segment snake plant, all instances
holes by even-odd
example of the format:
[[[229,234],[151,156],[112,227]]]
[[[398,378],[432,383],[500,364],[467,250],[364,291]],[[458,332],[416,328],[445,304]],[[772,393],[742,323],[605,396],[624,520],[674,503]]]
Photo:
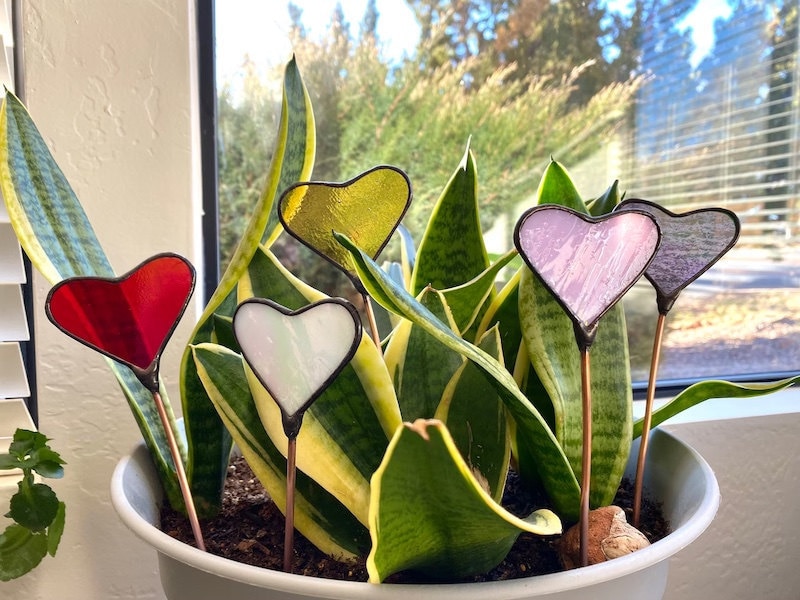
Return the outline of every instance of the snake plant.
[[[522,531],[553,535],[579,517],[582,438],[579,359],[571,323],[549,292],[516,257],[516,249],[490,261],[481,233],[475,156],[468,146],[437,202],[417,249],[403,236],[401,260],[385,269],[345,231],[332,234],[369,299],[386,309],[392,328],[377,345],[368,334],[361,338],[353,358],[307,412],[297,443],[295,527],[323,551],[344,561],[366,556],[371,581],[378,583],[399,570],[412,570],[444,580],[485,572],[500,562]],[[271,250],[282,231],[277,202],[286,191],[311,178],[315,144],[314,117],[309,97],[294,60],[286,67],[279,132],[264,191],[231,262],[196,325],[181,361],[181,398],[186,436],[186,466],[199,513],[207,516],[218,510],[225,471],[234,441],[278,506],[286,509],[286,443],[279,410],[243,360],[231,327],[235,307],[248,298],[264,298],[295,311],[326,296],[292,274]],[[114,275],[110,265],[78,201],[23,105],[8,92],[0,116],[0,183],[14,229],[32,263],[52,283],[74,275]],[[593,347],[592,507],[610,504],[618,488],[634,437],[641,434],[641,424],[634,421],[624,310],[618,305],[602,319]],[[124,366],[109,361],[151,452],[170,503],[181,509],[174,468],[150,397]],[[616,183],[600,198],[583,201],[562,164],[551,161],[531,202],[558,204],[593,215],[609,213],[621,199]],[[695,384],[654,414],[653,425],[710,397],[759,395],[791,385],[792,379],[768,385],[744,385],[717,381]],[[511,465],[528,487],[545,490],[550,506],[520,518],[499,504]]]

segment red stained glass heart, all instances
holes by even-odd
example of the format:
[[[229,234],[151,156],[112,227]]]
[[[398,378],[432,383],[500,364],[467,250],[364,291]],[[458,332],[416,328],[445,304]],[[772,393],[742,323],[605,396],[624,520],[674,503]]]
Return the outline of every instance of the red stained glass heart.
[[[80,277],[66,279],[53,287],[48,296],[45,308],[49,319],[65,333],[86,345],[110,357],[142,371],[152,370],[184,311],[194,288],[196,271],[184,257],[173,254],[159,254],[145,261],[128,273],[118,278]]]

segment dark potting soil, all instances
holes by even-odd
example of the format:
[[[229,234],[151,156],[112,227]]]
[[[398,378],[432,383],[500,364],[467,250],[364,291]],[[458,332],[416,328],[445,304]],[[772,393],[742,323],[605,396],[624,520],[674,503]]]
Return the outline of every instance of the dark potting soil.
[[[278,571],[283,570],[284,518],[243,459],[234,458],[229,468],[223,499],[223,508],[217,517],[200,522],[208,552],[236,561]],[[556,548],[558,536],[545,537],[522,533],[503,562],[487,574],[471,578],[467,581],[497,581],[551,573],[563,570]],[[355,581],[368,581],[364,558],[353,564],[346,564],[332,559],[320,551],[296,531],[295,542],[294,573],[333,579]],[[540,499],[534,497],[519,485],[518,478],[510,472],[502,504],[513,514],[525,516],[547,504]],[[669,524],[665,522],[660,507],[644,499],[640,529],[651,543],[669,534]],[[161,529],[171,536],[193,546],[194,540],[187,518],[165,507],[161,514]],[[632,482],[624,480],[614,503],[624,509],[630,522],[633,491]],[[391,577],[387,582],[400,583],[421,582],[411,574],[401,573]]]

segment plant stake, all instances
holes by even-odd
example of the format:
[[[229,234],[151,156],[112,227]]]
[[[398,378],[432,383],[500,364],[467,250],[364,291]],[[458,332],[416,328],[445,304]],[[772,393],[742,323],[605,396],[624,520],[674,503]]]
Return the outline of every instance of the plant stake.
[[[241,303],[234,312],[233,323],[234,335],[250,368],[281,410],[283,428],[287,439],[286,495],[284,549],[284,571],[292,572],[294,537],[294,503],[296,479],[296,447],[304,413],[332,382],[354,356],[361,338],[362,329],[360,319],[354,306],[345,300],[336,298],[325,299],[294,311],[263,298],[251,298]]]
[[[640,277],[651,260],[659,244],[659,231],[655,220],[645,213],[633,212],[614,214],[599,218],[593,218],[561,206],[541,205],[525,211],[517,223],[514,234],[515,245],[526,263],[564,309],[572,321],[581,360],[581,382],[583,429],[580,510],[580,559],[583,566],[588,564],[588,522],[591,475],[592,413],[590,358],[589,351],[595,338],[600,320]]]
[[[658,369],[666,317],[682,290],[704,273],[735,245],[740,231],[740,224],[737,216],[730,210],[719,208],[701,209],[681,214],[675,214],[650,201],[637,199],[621,202],[616,211],[635,210],[646,212],[655,219],[662,231],[662,242],[653,260],[644,273],[655,289],[658,311],[658,316],[651,360],[642,432],[635,479],[633,509],[633,526],[639,527],[643,487],[643,477],[646,460]]]
[[[187,306],[195,285],[195,270],[186,259],[176,254],[165,253],[151,257],[128,273],[118,278],[82,277],[68,278],[55,285],[49,292],[45,305],[46,314],[53,324],[72,338],[93,349],[128,366],[145,388],[151,393],[165,433],[189,520],[198,549],[206,551],[195,507],[180,451],[159,388],[159,368],[161,354]]]

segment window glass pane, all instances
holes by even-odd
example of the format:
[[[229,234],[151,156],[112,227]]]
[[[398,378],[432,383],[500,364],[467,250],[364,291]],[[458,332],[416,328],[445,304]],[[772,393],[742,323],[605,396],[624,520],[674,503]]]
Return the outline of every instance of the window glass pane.
[[[460,160],[469,139],[477,160],[484,225],[492,252],[508,248],[515,217],[528,205],[550,155],[567,167],[585,198],[598,196],[617,178],[628,196],[650,199],[675,212],[716,205],[734,210],[743,222],[740,243],[721,262],[683,292],[668,316],[660,373],[663,380],[793,371],[800,367],[800,274],[798,186],[800,182],[797,0],[774,2],[747,0],[650,0],[636,3],[517,0],[511,2],[394,0],[298,1],[284,5],[243,0],[216,3],[219,108],[221,261],[226,262],[263,185],[279,113],[281,72],[285,63],[294,52],[314,105],[318,136],[314,180],[344,181],[378,164],[393,164],[409,173],[416,198],[405,222],[418,241],[426,213]],[[645,280],[625,298],[635,379],[647,377],[656,317],[654,294]],[[329,292],[346,283],[336,276],[319,279],[331,270],[283,238],[279,244],[289,265]]]

